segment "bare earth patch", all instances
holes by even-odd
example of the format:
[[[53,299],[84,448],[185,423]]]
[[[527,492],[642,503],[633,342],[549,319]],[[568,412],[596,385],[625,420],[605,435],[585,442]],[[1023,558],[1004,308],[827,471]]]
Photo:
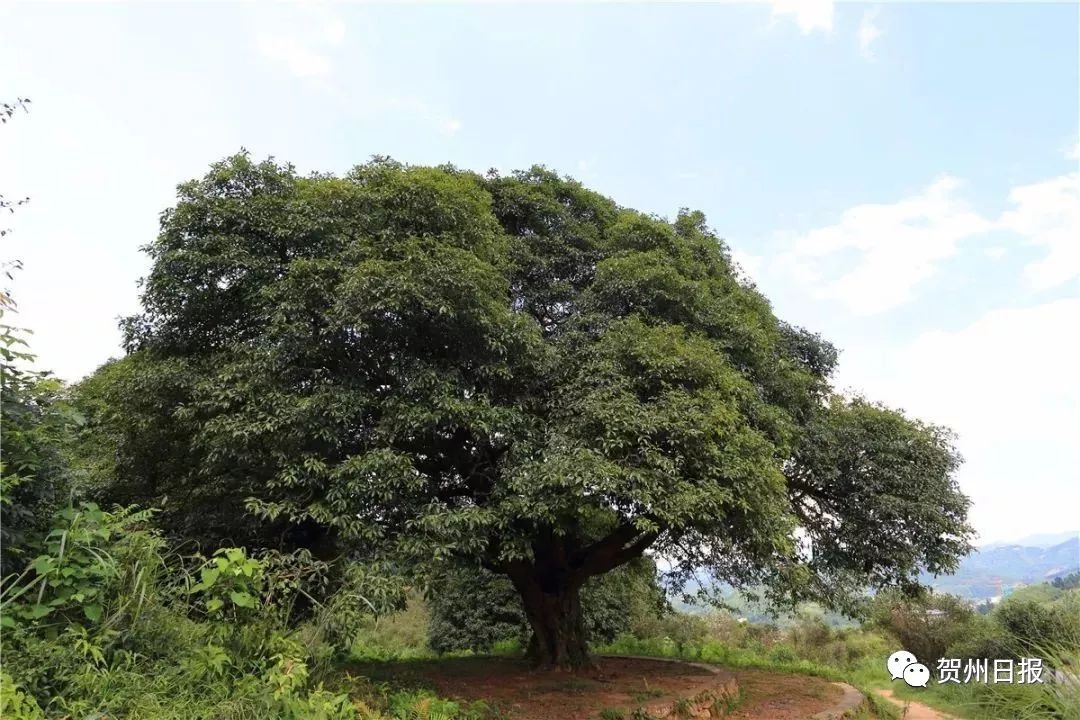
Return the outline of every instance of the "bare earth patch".
[[[355,664],[348,668],[350,672],[402,687],[431,689],[441,696],[469,701],[483,700],[505,711],[515,720],[590,720],[605,708],[630,708],[652,705],[660,701],[694,694],[720,680],[708,670],[681,663],[621,658],[602,658],[597,671],[573,674],[564,672],[531,670],[523,659],[506,657],[476,657],[424,661],[378,662]]]
[[[594,720],[603,709],[631,710],[643,706],[663,718],[677,699],[699,697],[702,691],[732,691],[737,683],[742,691],[742,703],[728,717],[743,720],[804,720],[836,704],[843,693],[838,687],[818,678],[749,670],[712,670],[686,663],[647,659],[606,657],[599,659],[599,670],[575,674],[551,671],[532,671],[523,659],[507,657],[474,657],[436,660],[362,663],[352,665],[348,671],[399,687],[431,689],[440,696],[468,701],[483,700],[517,720]]]
[[[825,680],[810,676],[784,674],[760,670],[734,670],[735,675],[743,694],[743,703],[728,717],[740,720],[805,720],[836,705],[845,694],[842,689]]]

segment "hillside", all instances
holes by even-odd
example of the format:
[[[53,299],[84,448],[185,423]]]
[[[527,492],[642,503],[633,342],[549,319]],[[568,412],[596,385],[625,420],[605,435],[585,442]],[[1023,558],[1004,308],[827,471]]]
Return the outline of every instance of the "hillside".
[[[1018,583],[1028,584],[1045,581],[1080,569],[1080,536],[1075,535],[1068,540],[1046,547],[1014,545],[993,545],[978,550],[965,557],[955,575],[936,577],[923,575],[923,581],[941,592],[946,592],[977,600],[993,597],[1000,593],[998,581],[1005,588]]]

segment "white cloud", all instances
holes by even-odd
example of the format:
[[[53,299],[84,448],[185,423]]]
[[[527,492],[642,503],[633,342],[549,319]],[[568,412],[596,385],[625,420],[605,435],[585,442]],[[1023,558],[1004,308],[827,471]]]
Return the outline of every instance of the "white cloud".
[[[833,25],[834,7],[834,0],[763,0],[771,5],[771,14],[774,21],[780,16],[792,16],[803,34],[808,34],[817,29],[827,33],[831,31]]]
[[[795,238],[789,251],[780,256],[778,263],[785,272],[812,289],[816,297],[840,300],[856,315],[869,315],[885,311],[909,301],[914,287],[935,273],[940,262],[955,254],[960,241],[991,229],[993,224],[968,208],[964,202],[954,197],[960,181],[950,176],[942,176],[917,195],[889,204],[866,204],[847,209],[836,224],[816,229]],[[843,254],[855,254],[856,265],[836,277],[837,263]]]
[[[370,98],[365,103],[370,110],[385,111],[403,113],[410,115],[433,127],[445,136],[453,136],[464,126],[461,120],[438,109],[434,108],[422,98],[415,96],[394,96],[382,99]]]
[[[342,19],[338,17],[332,16],[326,18],[323,28],[323,38],[325,42],[331,45],[339,45],[344,39],[346,31],[346,26]]]
[[[881,35],[881,30],[876,24],[876,18],[879,11],[875,8],[864,12],[861,19],[857,33],[857,37],[860,51],[864,58],[869,59],[874,59],[874,54],[871,46]]]
[[[441,129],[444,135],[454,135],[462,128],[462,122],[456,118],[447,118],[441,122]]]
[[[269,7],[276,12],[263,12],[257,17],[264,29],[256,33],[256,45],[260,53],[277,64],[284,66],[291,75],[313,82],[324,92],[337,98],[345,108],[361,115],[385,113],[411,116],[446,137],[455,136],[463,127],[461,119],[442,110],[434,108],[424,99],[413,95],[381,92],[376,78],[372,75],[362,47],[342,48],[347,32],[347,26],[343,18],[331,12],[326,5],[316,0]],[[334,53],[349,50],[354,52],[349,65],[350,72],[336,78]],[[365,72],[356,72],[358,66],[363,67]]]
[[[293,76],[305,78],[318,78],[330,75],[334,69],[333,61],[326,51],[342,43],[346,34],[346,25],[343,19],[328,10],[319,2],[303,2],[297,4],[285,5],[274,8],[281,13],[270,12],[262,14],[259,19],[263,23],[272,23],[273,29],[264,29],[256,33],[256,44],[261,53],[268,58],[284,65]]]
[[[733,250],[731,253],[732,259],[738,267],[742,276],[747,280],[753,283],[758,283],[757,279],[762,271],[764,264],[764,257],[740,250]]]
[[[1036,183],[1013,188],[1008,197],[1014,208],[1002,214],[998,226],[1024,235],[1029,243],[1047,249],[1044,257],[1028,265],[1024,271],[1027,281],[1037,290],[1050,289],[1080,277],[1080,171]]]
[[[874,315],[910,302],[918,285],[934,275],[945,260],[957,254],[963,241],[995,230],[1014,234],[1046,252],[1023,269],[1025,280],[1033,290],[1050,290],[1080,278],[1080,171],[1012,188],[1007,198],[1012,207],[993,220],[974,211],[955,195],[962,182],[949,175],[942,176],[916,195],[892,203],[859,205],[843,212],[835,224],[810,230],[803,235],[782,235],[786,249],[771,264],[770,268],[807,289],[814,297],[841,301],[854,315]],[[989,258],[1000,259],[1009,249],[997,244],[983,251]]]
[[[957,331],[929,331],[901,350],[849,347],[840,366],[840,381],[866,391],[870,397],[901,407],[917,418],[947,425],[958,433],[958,447],[967,460],[958,477],[962,487],[973,499],[972,520],[988,540],[1007,537],[1020,528],[1063,529],[1074,526],[1076,489],[1080,484],[1080,445],[1075,442],[1076,429],[1080,426],[1080,377],[1073,368],[1080,350],[1080,336],[1070,330],[1080,326],[1080,298],[1071,298],[1029,307],[996,309]]]
[[[329,75],[333,69],[333,64],[329,57],[314,50],[296,37],[271,33],[258,33],[257,38],[257,43],[260,50],[265,56],[275,61],[283,63],[292,75],[298,77],[315,77]]]

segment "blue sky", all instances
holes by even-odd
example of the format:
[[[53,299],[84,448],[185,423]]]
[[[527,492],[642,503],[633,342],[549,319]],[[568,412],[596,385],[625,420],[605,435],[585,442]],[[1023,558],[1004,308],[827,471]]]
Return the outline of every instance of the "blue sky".
[[[314,3],[0,4],[0,92],[32,98],[32,111],[0,129],[0,186],[7,195],[33,198],[10,222],[16,231],[2,252],[25,263],[13,287],[42,365],[74,380],[119,352],[116,318],[138,309],[136,281],[148,267],[138,247],[155,237],[158,214],[172,203],[176,183],[203,173],[209,163],[241,148],[293,162],[302,170],[343,171],[377,153],[409,162],[507,170],[540,163],[575,177],[629,206],[670,216],[682,205],[703,210],[783,317],[822,332],[843,350],[838,383],[957,430],[967,462],[959,479],[975,502],[971,517],[986,542],[1075,527],[1080,491],[1080,376],[1076,371],[1080,321],[1080,16],[1077,4],[843,3],[789,0],[740,4],[645,5],[574,4],[374,5]]]

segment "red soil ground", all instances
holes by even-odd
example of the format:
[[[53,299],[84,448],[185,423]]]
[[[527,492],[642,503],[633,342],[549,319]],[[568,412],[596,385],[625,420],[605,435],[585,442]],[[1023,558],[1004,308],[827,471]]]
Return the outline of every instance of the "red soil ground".
[[[840,688],[822,679],[810,676],[786,674],[758,670],[738,670],[733,672],[743,693],[743,703],[728,717],[739,720],[806,720],[816,714],[834,706],[844,694]]]
[[[735,676],[743,692],[743,702],[729,717],[744,720],[804,720],[835,703],[842,691],[821,679],[805,676],[786,675],[754,670],[715,673],[688,664],[631,658],[601,658],[597,672],[577,673],[531,671],[523,660],[506,657],[478,657],[445,660],[365,663],[352,666],[349,672],[404,688],[430,688],[441,696],[469,701],[483,700],[505,712],[512,720],[593,720],[605,708],[628,710],[641,706],[655,707],[663,701],[692,696],[707,688],[721,688]]]

